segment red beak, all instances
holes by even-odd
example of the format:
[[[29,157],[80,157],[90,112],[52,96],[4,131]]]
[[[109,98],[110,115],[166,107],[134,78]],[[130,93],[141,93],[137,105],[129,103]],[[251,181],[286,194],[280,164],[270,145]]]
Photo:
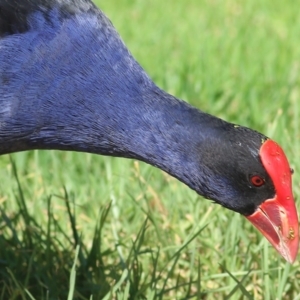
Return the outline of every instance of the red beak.
[[[299,240],[298,223],[298,217],[292,192],[291,175],[291,170],[287,159],[283,151],[278,144],[271,140],[267,140],[262,146],[260,150],[260,157],[263,165],[273,182],[276,193],[274,197],[263,202],[253,214],[246,217],[268,240],[273,246],[288,262],[292,263],[295,261],[298,251]]]

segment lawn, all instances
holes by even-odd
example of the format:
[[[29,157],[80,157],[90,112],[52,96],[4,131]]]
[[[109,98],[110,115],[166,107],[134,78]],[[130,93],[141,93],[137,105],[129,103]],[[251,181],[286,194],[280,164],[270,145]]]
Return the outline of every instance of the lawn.
[[[1,157],[0,162],[0,299],[159,299],[300,299],[300,264],[298,259],[292,266],[285,262],[245,218],[203,199],[181,183],[158,169],[137,161],[79,153],[50,151],[31,151]],[[295,1],[265,0],[260,1],[220,0],[164,0],[113,0],[96,2],[111,20],[135,58],[161,88],[203,110],[231,122],[250,127],[264,133],[282,145],[295,171],[293,177],[294,193],[297,200],[300,193],[300,134],[299,106],[300,92],[300,50],[299,43],[300,31],[299,4]],[[75,269],[71,272],[76,252],[76,245],[80,245]]]

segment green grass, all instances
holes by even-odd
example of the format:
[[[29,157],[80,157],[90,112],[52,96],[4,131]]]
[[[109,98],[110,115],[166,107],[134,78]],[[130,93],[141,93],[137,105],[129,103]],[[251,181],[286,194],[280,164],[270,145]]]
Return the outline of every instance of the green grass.
[[[1,157],[0,162],[0,299],[129,299],[300,299],[300,266],[298,259],[293,266],[284,262],[262,236],[242,217],[201,198],[182,184],[159,170],[140,162],[79,153],[48,151],[32,151]],[[295,171],[293,179],[296,199],[300,193],[299,133],[300,61],[299,39],[300,35],[299,8],[297,1],[266,0],[262,1],[184,0],[173,1],[169,0],[112,0],[97,2],[113,22],[132,53],[159,86],[205,111],[235,123],[241,124],[263,132],[279,142],[284,148]],[[80,246],[74,268],[76,244]]]

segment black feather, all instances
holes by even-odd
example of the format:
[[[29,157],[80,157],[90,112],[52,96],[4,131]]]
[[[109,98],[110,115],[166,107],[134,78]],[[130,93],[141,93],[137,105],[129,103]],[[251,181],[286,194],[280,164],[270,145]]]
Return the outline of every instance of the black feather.
[[[99,11],[93,3],[89,0],[20,0],[0,0],[0,36],[10,34],[26,32],[30,29],[28,19],[32,13],[39,11],[43,13],[46,19],[48,18],[48,12],[52,10],[50,9],[57,8],[60,13],[62,18],[71,16],[80,12],[86,12],[90,11],[95,13],[99,13]]]

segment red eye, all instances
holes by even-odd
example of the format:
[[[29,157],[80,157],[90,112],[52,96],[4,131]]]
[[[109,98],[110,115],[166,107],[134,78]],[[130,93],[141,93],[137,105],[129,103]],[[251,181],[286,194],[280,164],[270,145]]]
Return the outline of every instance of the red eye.
[[[255,175],[251,177],[251,182],[254,186],[259,187],[265,184],[265,182],[263,178],[257,175]]]

